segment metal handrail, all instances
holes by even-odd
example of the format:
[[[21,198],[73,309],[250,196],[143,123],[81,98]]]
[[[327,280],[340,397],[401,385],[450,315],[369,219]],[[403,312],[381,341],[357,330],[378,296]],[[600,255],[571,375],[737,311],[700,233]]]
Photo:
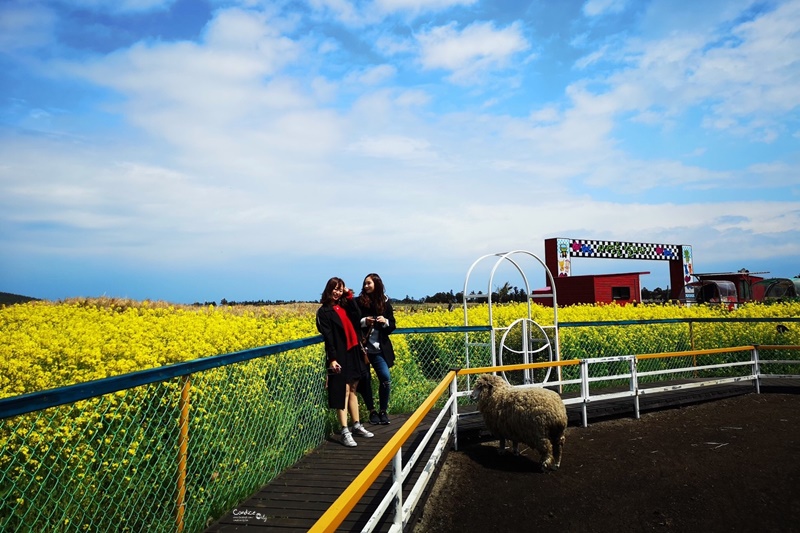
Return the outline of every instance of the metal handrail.
[[[402,446],[409,438],[456,376],[456,371],[451,370],[416,411],[408,419],[374,458],[370,462],[312,527],[309,532],[325,532],[334,531],[342,522],[393,457],[400,452]]]
[[[569,383],[581,382],[581,392],[578,398],[563,400],[565,404],[582,403],[582,425],[587,426],[586,404],[592,401],[630,396],[634,398],[635,418],[639,419],[639,394],[674,389],[674,386],[651,389],[639,389],[638,377],[649,373],[638,373],[635,368],[638,361],[658,358],[681,357],[749,351],[753,354],[751,361],[727,363],[668,370],[675,372],[714,368],[753,365],[755,372],[751,376],[714,379],[712,383],[724,383],[749,379],[756,380],[756,393],[760,392],[758,379],[769,376],[758,373],[758,349],[781,349],[800,350],[800,345],[751,345],[745,346],[653,354],[631,355],[592,359],[579,359],[499,366],[468,368],[451,370],[426,400],[342,494],[314,525],[310,531],[317,532],[333,532],[340,525],[390,461],[394,460],[395,469],[400,469],[401,448],[447,388],[451,387],[451,396],[437,419],[428,431],[428,435],[435,431],[448,409],[452,408],[452,413],[446,424],[455,434],[459,416],[454,398],[465,393],[456,391],[455,378],[461,375],[468,375],[550,367],[581,366],[581,380],[570,380]],[[591,396],[588,389],[588,364],[612,360],[629,361],[631,370],[629,374],[606,376],[592,380],[606,380],[627,377],[631,379],[630,391]],[[387,509],[386,501],[394,498],[397,503],[394,522],[390,531],[402,531],[414,507],[402,504],[402,481],[395,472],[394,484],[363,531],[371,531],[380,516]],[[566,384],[568,382],[548,382],[546,386]],[[520,387],[540,387],[546,384],[520,385]],[[686,386],[705,386],[701,383]],[[761,363],[773,363],[777,361],[761,361]],[[800,361],[790,361],[790,363],[800,364]]]

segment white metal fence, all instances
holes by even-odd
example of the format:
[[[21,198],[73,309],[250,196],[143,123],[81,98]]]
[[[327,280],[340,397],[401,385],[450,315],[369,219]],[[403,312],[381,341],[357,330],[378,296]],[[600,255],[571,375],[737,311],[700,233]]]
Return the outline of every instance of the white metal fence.
[[[755,392],[760,393],[761,381],[767,379],[795,379],[800,386],[800,345],[772,345],[768,346],[746,346],[677,352],[635,355],[463,369],[450,371],[430,395],[373,460],[319,520],[310,531],[332,531],[340,524],[384,468],[391,462],[393,482],[388,492],[362,531],[368,532],[373,530],[385,513],[394,512],[391,532],[399,533],[406,529],[421,495],[431,480],[446,447],[452,444],[457,448],[458,421],[464,416],[476,416],[477,412],[459,413],[457,398],[470,395],[471,390],[458,390],[459,376],[487,373],[570,367],[579,368],[579,377],[536,384],[519,385],[519,387],[543,387],[564,389],[570,386],[580,386],[579,394],[562,397],[565,405],[581,405],[583,427],[588,425],[587,408],[590,403],[630,398],[635,418],[640,418],[639,400],[641,396],[685,389],[751,382]],[[415,431],[420,423],[436,404],[444,399],[448,395],[441,410],[411,458],[402,466],[401,446]],[[404,496],[403,484],[427,445],[444,424],[444,428],[424,469],[424,473]],[[657,368],[656,361],[671,360],[666,368]],[[610,386],[596,387],[601,391],[593,395],[592,386],[602,383]],[[627,383],[627,390],[617,390],[620,383]],[[678,384],[673,380],[676,376],[683,377]],[[794,373],[779,370],[794,368]],[[762,357],[767,352],[773,357]]]

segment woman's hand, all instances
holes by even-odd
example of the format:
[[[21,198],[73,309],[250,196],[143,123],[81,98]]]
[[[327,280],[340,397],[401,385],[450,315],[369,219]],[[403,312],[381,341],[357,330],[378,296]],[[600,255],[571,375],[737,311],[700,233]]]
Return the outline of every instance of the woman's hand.
[[[385,317],[381,316],[378,316],[374,318],[374,322],[376,325],[380,325],[383,326],[387,321]]]
[[[334,373],[340,373],[342,368],[340,364],[336,361],[334,361],[329,365],[329,370]]]

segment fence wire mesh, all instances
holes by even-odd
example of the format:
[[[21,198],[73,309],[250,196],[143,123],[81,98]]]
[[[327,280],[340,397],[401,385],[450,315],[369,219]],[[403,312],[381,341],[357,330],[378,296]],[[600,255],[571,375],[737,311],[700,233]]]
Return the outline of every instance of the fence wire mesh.
[[[1,531],[201,531],[326,439],[334,424],[333,412],[327,408],[323,347],[319,344],[99,396],[0,420],[0,493],[4,503],[0,516]],[[465,350],[465,332],[427,332],[394,335],[397,360],[393,373],[391,412],[411,412],[426,398],[451,368],[467,366],[468,357],[482,366],[490,363],[489,332],[468,333],[483,337],[484,349]],[[379,390],[376,376],[372,373],[373,391]]]
[[[323,401],[324,381],[321,346],[313,346],[122,391],[2,420],[0,424],[0,488],[4,503],[0,521],[1,531],[202,531],[205,526],[270,480],[324,440],[327,420],[327,403]],[[181,442],[185,442],[185,471],[180,472]]]
[[[413,332],[393,334],[393,344],[396,354],[395,366],[392,371],[390,410],[394,412],[413,412],[432,392],[451,369],[486,366],[492,365],[491,333],[488,329],[484,331],[436,331],[432,327],[430,331],[420,330]],[[458,376],[459,391],[469,388],[470,376]],[[377,392],[377,380],[373,374],[373,390]],[[440,408],[447,398],[442,398],[437,405]]]
[[[0,531],[97,531],[200,532],[324,441],[336,421],[326,402],[323,345],[313,344],[241,362],[84,399],[0,420]],[[782,331],[773,323],[738,323],[728,322],[565,326],[559,329],[561,359],[588,358],[755,344],[800,344],[800,323]],[[392,337],[397,359],[392,371],[391,412],[413,412],[451,369],[492,365],[492,344],[500,342],[490,329],[453,328],[398,329]],[[685,367],[688,362],[677,357],[643,361],[639,372]],[[610,376],[629,372],[624,363],[612,362],[593,365],[594,376]],[[769,359],[798,359],[797,350],[769,354]],[[578,367],[564,367],[563,379],[578,378]],[[459,376],[458,390],[469,390],[471,376]],[[797,375],[798,365],[776,365],[777,369]],[[556,374],[536,373],[534,381],[554,380]],[[653,380],[675,379],[677,375],[663,374]],[[373,391],[377,394],[378,384],[373,372]],[[505,364],[517,362],[508,354]],[[547,331],[553,342],[554,330]]]
[[[643,321],[633,323],[613,323],[609,325],[600,322],[559,325],[560,359],[590,359],[628,355],[654,354],[750,345],[773,345],[800,344],[800,318],[779,321],[747,319]],[[675,369],[675,373],[665,373],[641,377],[642,383],[661,382],[691,377],[676,369],[694,366],[738,361],[742,354],[721,354],[692,357],[677,357],[646,359],[639,362],[638,373]],[[597,377],[619,375],[629,372],[624,361],[590,364],[590,377]],[[733,375],[745,375],[750,369],[711,369],[703,371],[703,377],[723,377]],[[624,380],[605,380],[594,384],[592,388],[621,386],[628,383]],[[579,374],[578,367],[565,367],[563,379],[577,379]],[[772,365],[765,367],[771,371],[783,369],[792,374],[798,373],[798,365],[784,365],[779,368]],[[788,350],[781,353],[788,359],[797,358],[797,351]],[[577,390],[578,386],[568,386],[567,390]],[[776,359],[775,354],[769,353],[769,359]]]

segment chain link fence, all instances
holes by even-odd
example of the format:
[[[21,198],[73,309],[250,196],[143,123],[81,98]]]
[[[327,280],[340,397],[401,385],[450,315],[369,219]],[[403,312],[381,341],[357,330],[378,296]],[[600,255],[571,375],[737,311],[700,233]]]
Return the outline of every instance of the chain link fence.
[[[322,347],[318,345],[294,349],[192,373],[182,373],[181,365],[174,365],[172,378],[127,388],[124,376],[109,379],[120,382],[120,390],[11,417],[0,421],[0,489],[4,503],[0,520],[1,531],[202,531],[206,524],[231,508],[315,447],[324,439],[328,410],[323,398],[324,380]],[[34,397],[34,401],[92,392],[91,383],[57,390],[49,395]]]
[[[321,338],[315,337],[12,398],[0,400],[0,494],[3,504],[0,514],[0,530],[9,532],[40,531],[70,532],[91,531],[199,532],[323,442],[335,425],[334,413],[327,407]],[[655,321],[631,323],[561,323],[559,331],[561,359],[667,352],[748,344],[800,344],[800,318],[782,322],[784,329],[768,319],[753,321]],[[392,371],[391,412],[413,412],[451,369],[492,365],[492,345],[499,342],[489,326],[397,329],[392,336],[397,358]],[[469,390],[469,376],[460,376],[458,390]],[[611,376],[616,370],[607,364],[597,371]],[[684,364],[667,357],[657,364]],[[564,367],[564,373],[577,372],[576,367]],[[548,379],[545,374],[533,377],[536,382]],[[373,372],[373,391],[379,388]],[[503,362],[513,364],[512,355]]]
[[[607,322],[580,322],[559,324],[560,355],[562,360],[573,359],[589,359],[627,355],[655,354],[751,345],[800,345],[800,318],[747,318],[741,319],[709,318],[705,319],[673,319]],[[741,355],[720,353],[711,355],[691,356],[691,362],[684,357],[653,358],[639,361],[638,371],[642,373],[675,369],[737,360]],[[617,361],[590,365],[590,377],[610,376],[627,373],[626,363]],[[643,377],[642,382],[667,381],[692,377],[680,372],[659,374]],[[797,365],[771,366],[761,369],[768,373],[779,373],[783,370],[796,374],[798,369]],[[769,354],[771,358],[797,359],[798,353],[795,349]],[[724,377],[736,371],[729,369],[706,370],[703,377]],[[578,379],[578,367],[565,367],[563,379]],[[602,382],[602,386],[613,387],[627,384],[626,380],[615,381],[610,380]],[[569,386],[564,391],[578,390],[578,386]]]
[[[490,366],[492,362],[491,340],[492,336],[491,328],[487,326],[468,327],[418,328],[397,329],[391,336],[396,355],[396,361],[392,371],[391,399],[389,407],[392,412],[414,412],[438,385],[449,371],[455,368]],[[458,376],[458,390],[467,390],[472,376]],[[377,391],[378,383],[373,372],[373,390]],[[442,398],[436,406],[440,408],[447,398]]]
[[[66,532],[97,531],[199,532],[315,448],[330,434],[335,423],[334,413],[327,407],[323,348],[320,337],[211,358],[202,365],[189,362],[0,401],[0,493],[3,503],[0,513],[0,530],[5,532],[42,531]],[[466,365],[465,335],[490,335],[488,328],[422,328],[397,331],[393,337],[397,358],[393,372],[391,412],[411,412],[428,396],[449,369]],[[474,361],[488,365],[490,349],[473,352]],[[373,372],[373,391],[379,386]]]

